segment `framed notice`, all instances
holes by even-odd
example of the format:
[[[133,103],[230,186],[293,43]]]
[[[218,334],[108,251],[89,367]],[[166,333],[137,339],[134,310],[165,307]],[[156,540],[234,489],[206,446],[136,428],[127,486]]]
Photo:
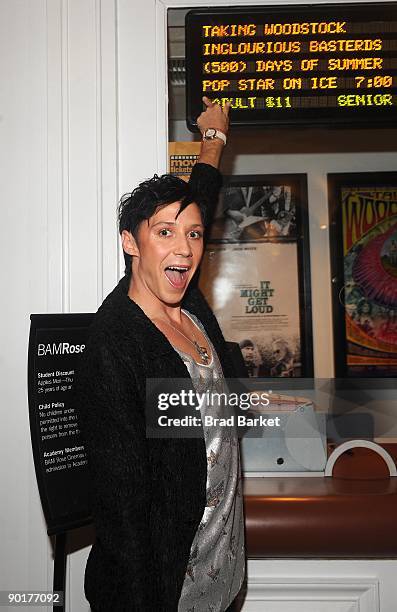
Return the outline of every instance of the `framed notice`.
[[[397,377],[397,172],[376,173],[332,174],[328,175],[331,262],[333,282],[333,312],[335,356],[335,376],[340,377]]]
[[[233,125],[249,126],[272,125],[362,125],[366,127],[390,126],[397,120],[397,4],[392,2],[340,3],[334,4],[301,5],[198,9],[188,12],[186,16],[186,54],[187,126],[193,131],[197,130],[196,120],[202,108],[202,96],[205,95],[223,105],[229,100],[231,107],[231,121]]]
[[[82,526],[91,522],[91,511],[88,493],[89,489],[88,459],[79,426],[78,416],[73,399],[73,388],[80,358],[85,348],[88,336],[88,331],[94,315],[88,314],[35,314],[31,315],[28,361],[28,388],[30,427],[33,455],[38,486],[43,510],[49,535],[59,534],[70,529]]]
[[[306,175],[254,175],[227,178],[214,217],[201,267],[200,286],[219,322],[226,340],[239,343],[249,375],[263,377],[309,377],[313,376],[309,239],[307,221]]]

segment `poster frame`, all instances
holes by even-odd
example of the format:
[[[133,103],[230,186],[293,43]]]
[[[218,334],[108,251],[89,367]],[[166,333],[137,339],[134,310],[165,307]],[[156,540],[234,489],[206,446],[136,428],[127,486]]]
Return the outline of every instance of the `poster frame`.
[[[297,244],[298,274],[300,321],[301,363],[301,377],[310,378],[314,377],[313,350],[312,312],[311,287],[309,222],[307,180],[307,175],[303,173],[281,173],[279,174],[250,174],[227,176],[223,176],[223,190],[232,187],[252,187],[264,185],[277,185],[290,186],[296,202],[296,238],[286,237],[274,237],[251,240],[234,240],[235,243],[260,242],[267,242],[276,244],[292,242]],[[231,243],[228,239],[215,239],[208,235],[206,245],[226,243]]]
[[[331,275],[332,307],[332,319],[334,350],[334,375],[336,379],[352,378],[358,378],[350,373],[347,361],[347,343],[345,319],[345,308],[341,298],[344,286],[343,226],[341,220],[342,209],[341,188],[352,187],[375,188],[388,186],[397,190],[397,171],[373,172],[327,173],[329,226],[329,240]],[[367,373],[364,378],[383,379],[395,379],[395,375],[387,376],[378,375],[371,376]]]

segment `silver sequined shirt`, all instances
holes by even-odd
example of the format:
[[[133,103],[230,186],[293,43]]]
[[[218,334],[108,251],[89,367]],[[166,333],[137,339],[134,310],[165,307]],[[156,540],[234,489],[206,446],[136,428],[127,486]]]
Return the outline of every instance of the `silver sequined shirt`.
[[[244,532],[240,458],[238,439],[235,432],[222,428],[203,426],[207,456],[206,506],[199,526],[191,546],[190,555],[177,612],[224,612],[232,602],[241,588],[245,572]],[[193,315],[184,311],[204,334],[211,349],[213,358],[209,365],[198,364],[190,355],[175,348],[185,363],[197,392],[213,391],[222,392],[227,390],[220,362],[212,344],[199,320]],[[208,407],[204,406],[200,412],[204,424],[203,417]]]

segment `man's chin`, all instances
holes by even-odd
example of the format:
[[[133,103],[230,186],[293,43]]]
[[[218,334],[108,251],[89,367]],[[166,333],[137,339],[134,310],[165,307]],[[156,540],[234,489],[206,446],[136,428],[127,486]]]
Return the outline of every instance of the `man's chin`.
[[[186,292],[187,287],[186,287],[182,290],[167,291],[167,294],[162,297],[162,300],[166,305],[171,306],[176,306],[180,304],[181,303]]]

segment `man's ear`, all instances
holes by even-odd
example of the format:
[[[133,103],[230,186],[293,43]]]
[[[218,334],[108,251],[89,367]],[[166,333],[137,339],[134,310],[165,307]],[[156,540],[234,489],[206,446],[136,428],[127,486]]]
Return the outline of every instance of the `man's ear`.
[[[138,246],[136,241],[133,235],[128,230],[123,230],[121,234],[122,245],[123,251],[132,256],[139,256],[140,255]]]

